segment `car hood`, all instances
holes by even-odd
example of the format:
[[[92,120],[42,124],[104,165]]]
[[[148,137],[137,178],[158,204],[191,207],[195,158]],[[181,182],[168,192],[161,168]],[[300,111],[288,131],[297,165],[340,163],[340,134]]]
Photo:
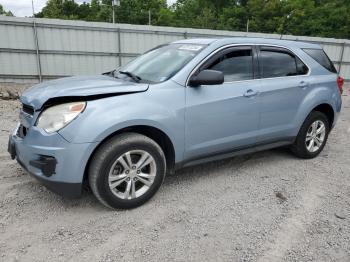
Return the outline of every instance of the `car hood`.
[[[126,81],[107,76],[102,75],[100,76],[89,76],[69,77],[51,81],[44,82],[34,86],[24,92],[20,98],[22,103],[33,106],[35,109],[39,109],[49,100],[60,98],[60,101],[64,102],[65,97],[68,101],[75,98],[82,99],[89,99],[99,97],[127,94],[146,91],[148,88],[148,84]]]

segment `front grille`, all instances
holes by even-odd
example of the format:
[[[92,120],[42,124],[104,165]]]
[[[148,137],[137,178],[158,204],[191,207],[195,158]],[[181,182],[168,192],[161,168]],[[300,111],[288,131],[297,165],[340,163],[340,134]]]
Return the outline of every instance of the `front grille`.
[[[29,105],[23,104],[22,106],[22,110],[23,112],[32,116],[34,115],[34,109],[33,107]]]

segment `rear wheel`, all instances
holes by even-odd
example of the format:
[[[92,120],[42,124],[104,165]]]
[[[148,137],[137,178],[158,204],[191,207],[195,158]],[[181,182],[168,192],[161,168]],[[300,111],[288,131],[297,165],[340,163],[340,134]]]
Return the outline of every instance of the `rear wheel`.
[[[323,149],[327,141],[330,128],[328,119],[326,115],[320,112],[316,111],[312,111],[306,119],[303,124],[300,130],[292,149],[296,156],[307,159],[316,157]]]
[[[130,133],[125,133],[112,138],[104,143],[93,156],[89,169],[89,180],[90,186],[94,194],[99,201],[108,207],[125,209],[134,208],[141,205],[150,199],[157,191],[161,185],[165,177],[166,165],[164,154],[158,144],[149,138],[140,134]]]

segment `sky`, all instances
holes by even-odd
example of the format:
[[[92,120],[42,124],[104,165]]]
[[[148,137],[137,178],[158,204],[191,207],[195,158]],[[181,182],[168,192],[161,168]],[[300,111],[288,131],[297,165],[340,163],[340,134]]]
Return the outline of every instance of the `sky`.
[[[12,11],[15,16],[19,17],[30,16],[32,15],[32,11],[31,0],[0,0],[0,4],[3,6],[6,11]],[[39,12],[45,5],[45,4],[47,0],[34,0],[34,5],[35,13]],[[171,4],[175,2],[177,0],[168,0],[168,3]],[[84,2],[84,0],[75,0],[75,2],[80,3]],[[89,2],[89,0],[85,0],[85,2]]]

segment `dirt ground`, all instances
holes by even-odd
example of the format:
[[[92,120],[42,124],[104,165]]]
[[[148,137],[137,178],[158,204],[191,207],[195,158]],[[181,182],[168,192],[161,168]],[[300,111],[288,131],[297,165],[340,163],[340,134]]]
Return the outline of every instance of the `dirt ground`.
[[[34,179],[25,173],[16,162],[11,160],[6,151],[9,132],[16,126],[19,102],[0,100],[0,261],[319,261],[350,261],[350,93],[348,88],[343,97],[343,110],[337,125],[330,135],[327,146],[318,158],[306,161],[295,158],[287,149],[277,149],[234,158],[185,169],[167,177],[158,194],[144,206],[130,211],[112,211],[101,206],[91,193],[86,192],[81,199],[67,200],[48,191]]]

